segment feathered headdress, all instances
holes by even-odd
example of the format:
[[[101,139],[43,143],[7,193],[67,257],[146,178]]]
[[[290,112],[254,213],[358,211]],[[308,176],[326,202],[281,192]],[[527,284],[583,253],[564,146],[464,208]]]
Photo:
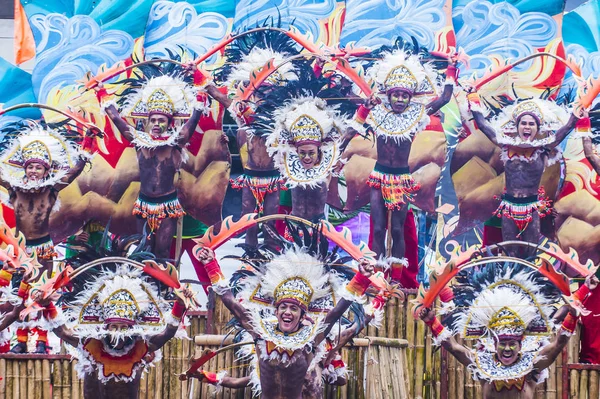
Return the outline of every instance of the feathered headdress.
[[[438,95],[439,91],[439,77],[432,65],[428,63],[422,63],[418,55],[413,55],[404,51],[403,49],[397,49],[390,52],[386,52],[382,54],[383,58],[375,62],[373,66],[367,70],[367,76],[374,80],[377,84],[381,92],[385,93],[395,89],[403,90],[415,97],[434,97]]]
[[[496,133],[496,137],[499,144],[510,145],[515,145],[520,144],[522,140],[518,137],[517,130],[517,122],[525,115],[530,115],[538,122],[538,135],[532,140],[526,142],[536,146],[549,144],[555,141],[554,132],[566,124],[569,118],[568,111],[563,107],[558,105],[553,101],[541,99],[530,99],[523,101],[514,103],[503,108],[500,114],[490,122]]]
[[[531,372],[534,360],[553,332],[554,326],[551,316],[555,310],[554,305],[560,301],[560,291],[540,274],[534,271],[529,271],[516,265],[495,263],[487,265],[480,270],[468,269],[457,276],[458,285],[453,285],[454,299],[443,308],[450,313],[444,318],[444,324],[450,325],[452,331],[465,339],[477,339],[479,343],[471,352],[474,360],[470,370],[476,378],[490,381],[517,379]],[[521,356],[515,364],[508,366],[499,365],[495,358],[496,353],[495,344],[500,339],[513,339],[521,341]]]
[[[17,136],[10,140],[0,155],[0,171],[3,180],[7,181],[13,187],[24,189],[33,189],[57,184],[77,162],[82,157],[86,158],[90,155],[81,150],[73,138],[58,130],[43,126],[33,121],[26,121],[26,124],[12,125],[5,126],[4,133]],[[31,182],[25,180],[25,168],[32,162],[40,163],[47,169],[48,175],[45,179]]]

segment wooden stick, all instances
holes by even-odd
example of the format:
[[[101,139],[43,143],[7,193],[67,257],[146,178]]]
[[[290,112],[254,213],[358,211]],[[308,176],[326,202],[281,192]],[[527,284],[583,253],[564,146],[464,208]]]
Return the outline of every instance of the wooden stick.
[[[177,219],[176,233],[176,237],[175,258],[176,264],[178,271],[180,268],[180,258],[182,254],[182,244],[183,222],[183,216],[182,216]]]

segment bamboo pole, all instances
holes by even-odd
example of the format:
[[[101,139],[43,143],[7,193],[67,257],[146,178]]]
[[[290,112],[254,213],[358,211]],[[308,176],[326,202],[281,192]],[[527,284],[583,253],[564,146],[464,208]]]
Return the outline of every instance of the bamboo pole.
[[[20,385],[20,382],[18,377],[20,372],[19,367],[19,362],[15,360],[14,360],[12,361],[11,362],[12,368],[13,390],[13,399],[20,399],[22,396],[25,397],[24,393],[22,393]]]
[[[579,374],[577,370],[571,370],[570,375],[569,381],[570,395],[569,397],[572,399],[576,399],[578,397],[579,379]]]
[[[28,398],[32,398],[35,396],[34,391],[35,393],[34,385],[35,387],[34,374],[34,367],[33,360],[29,359],[26,362],[26,372],[25,376],[26,378],[27,392],[26,397]]]
[[[50,363],[48,359],[42,359],[42,398],[45,399],[49,399],[51,390],[50,387],[50,378],[51,374]]]
[[[0,375],[3,379],[0,379],[0,397],[4,398],[7,397],[6,394],[7,371],[6,368],[6,360],[4,359],[0,359]]]
[[[62,368],[63,386],[63,399],[72,399],[71,393],[71,389],[72,385],[71,380],[70,366],[70,362],[66,360],[59,361],[59,365],[60,363]]]
[[[426,331],[425,329],[426,327],[424,323],[415,321],[416,326],[415,347],[415,384],[414,397],[422,397],[423,391],[424,361],[425,353],[424,343]]]
[[[549,377],[547,381],[546,382],[546,397],[549,399],[558,399],[556,396],[556,360],[549,368]],[[559,359],[562,356],[558,356]]]
[[[579,394],[578,398],[581,399],[587,399],[588,387],[588,370],[581,370],[580,372],[579,389]]]
[[[33,399],[41,399],[43,398],[42,365],[42,360],[37,358],[34,362],[34,392]],[[4,397],[1,394],[0,397]]]
[[[158,398],[169,399],[169,381],[167,375],[170,370],[170,342],[167,342],[163,347],[163,370],[162,374],[158,377],[162,382],[161,387],[162,385],[162,395]]]
[[[590,370],[589,375],[589,398],[592,399],[596,399],[600,397],[599,377],[599,373],[598,370]]]
[[[18,365],[18,368],[19,371],[17,375],[20,393],[21,397],[28,397],[27,394],[27,365],[26,361],[18,361],[18,360],[14,363]]]

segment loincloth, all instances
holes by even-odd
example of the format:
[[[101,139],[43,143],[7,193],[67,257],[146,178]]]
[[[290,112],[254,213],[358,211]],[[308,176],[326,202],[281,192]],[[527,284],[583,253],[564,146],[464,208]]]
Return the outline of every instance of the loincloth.
[[[177,218],[182,217],[185,213],[178,199],[177,192],[175,191],[172,193],[157,197],[150,197],[141,193],[140,192],[134,206],[132,213],[141,218],[146,219],[151,230],[152,231],[156,231],[160,226],[162,219],[169,218]]]
[[[35,239],[26,239],[26,250],[29,255],[33,254],[35,250],[38,259],[43,260],[51,260],[59,254],[55,250],[53,242],[49,235]]]
[[[514,221],[519,231],[518,237],[525,231],[528,225],[533,219],[534,212],[538,213],[539,217],[544,217],[551,213],[552,202],[546,195],[544,188],[540,187],[537,195],[520,198],[514,197],[507,194],[503,194],[501,203],[494,213],[495,216],[507,218]]]
[[[267,194],[276,192],[280,190],[286,190],[285,179],[281,177],[279,170],[253,171],[255,170],[244,169],[244,173],[239,176],[235,179],[231,179],[230,181],[232,188],[237,189],[249,188],[251,191],[256,201],[256,205],[255,212],[262,213],[264,209],[264,199]]]
[[[376,163],[374,170],[370,175],[367,181],[367,185],[373,188],[380,189],[386,206],[389,210],[399,210],[408,202],[413,202],[415,193],[421,188],[420,184],[416,182],[411,175],[408,167],[395,168],[386,166]]]

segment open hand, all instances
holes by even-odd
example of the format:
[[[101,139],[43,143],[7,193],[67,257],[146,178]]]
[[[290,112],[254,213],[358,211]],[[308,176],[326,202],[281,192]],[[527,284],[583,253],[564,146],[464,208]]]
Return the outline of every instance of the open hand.
[[[186,299],[190,299],[194,297],[194,292],[188,288],[183,288],[181,291],[181,292]],[[184,299],[179,296],[178,295],[176,299],[181,305],[185,305]]]

